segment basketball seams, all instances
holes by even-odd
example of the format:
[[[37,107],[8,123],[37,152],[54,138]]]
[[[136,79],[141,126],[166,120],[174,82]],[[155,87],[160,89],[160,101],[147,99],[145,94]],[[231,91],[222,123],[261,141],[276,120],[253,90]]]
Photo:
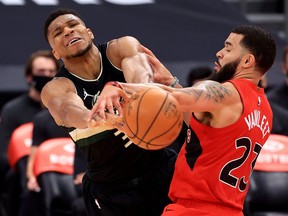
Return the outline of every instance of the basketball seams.
[[[146,136],[149,132],[153,126],[158,117],[162,110],[162,109],[166,102],[168,97],[168,93],[166,93],[166,97],[164,99],[160,108],[155,116],[153,120],[142,137],[143,138],[139,138],[143,143],[143,140],[144,140]],[[146,143],[147,148],[147,150],[150,143],[145,142],[144,143]],[[138,107],[140,107],[141,104],[140,103]],[[142,95],[144,96],[146,92]],[[141,143],[142,142],[138,143],[141,144]],[[138,137],[137,134],[136,136]],[[149,90],[151,90],[150,88]],[[148,90],[147,91],[148,93]]]
[[[142,102],[144,97],[150,89],[147,89],[141,96],[139,100],[139,103],[137,107],[136,118],[137,119],[136,124],[136,134],[135,134],[132,132],[135,136],[136,137],[140,140],[139,141],[137,144],[135,143],[138,147],[141,143],[142,141],[143,143],[143,137],[141,140],[138,136],[139,127],[140,119],[139,121],[140,114],[139,116],[141,105]]]
[[[141,104],[143,100],[143,98],[145,95],[150,89],[147,89],[141,96],[139,100],[139,103],[137,107],[136,116],[136,133],[133,132],[131,128],[127,123],[126,118],[126,114],[124,117],[126,124],[129,130],[134,136],[129,136],[126,134],[130,140],[131,139],[137,138],[140,141],[137,143],[132,142],[136,145],[139,146],[143,140],[138,137],[139,126],[138,122],[139,124],[139,116],[141,115],[139,115]]]
[[[158,146],[161,144],[154,144],[150,142],[153,142],[153,140],[157,139],[164,135],[165,135],[170,131],[173,129],[174,129],[175,124],[177,124],[181,123],[179,121],[181,118],[181,113],[178,117],[178,119],[174,122],[176,123],[172,125],[172,126],[161,134],[153,138],[148,141],[147,142],[151,145]]]
[[[126,133],[127,137],[136,145],[142,148],[149,150],[155,150],[167,147],[169,145],[173,142],[174,138],[176,139],[181,129],[182,123],[180,126],[183,117],[182,112],[180,112],[179,104],[177,102],[169,93],[153,88],[149,88],[136,94],[134,99],[124,108],[125,113],[124,118],[126,125],[127,130]],[[169,125],[165,125],[166,120]],[[164,126],[161,122],[164,121]],[[165,115],[166,111],[168,116]],[[170,116],[174,114],[174,117]],[[174,119],[168,119],[172,117]],[[167,108],[163,108],[167,106]]]

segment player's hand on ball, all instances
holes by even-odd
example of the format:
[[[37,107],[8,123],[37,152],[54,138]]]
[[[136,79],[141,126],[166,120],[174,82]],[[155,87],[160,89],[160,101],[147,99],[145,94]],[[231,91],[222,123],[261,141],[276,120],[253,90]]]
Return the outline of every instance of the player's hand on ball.
[[[105,86],[102,91],[91,111],[90,116],[89,114],[89,119],[92,120],[92,117],[96,114],[105,119],[106,118],[106,114],[107,112],[111,114],[123,116],[123,110],[121,106],[121,101],[125,101],[129,100],[129,96],[120,88],[116,86],[110,85],[105,85]],[[115,110],[116,108],[117,112],[115,114]],[[120,99],[123,98],[122,100]]]
[[[107,129],[107,130],[111,129],[115,129],[116,128],[122,131],[123,131],[124,126],[124,122],[123,117],[119,116],[113,114],[105,113],[105,118],[102,118],[98,115],[94,115],[92,119],[88,121],[88,127],[91,128],[101,127]]]

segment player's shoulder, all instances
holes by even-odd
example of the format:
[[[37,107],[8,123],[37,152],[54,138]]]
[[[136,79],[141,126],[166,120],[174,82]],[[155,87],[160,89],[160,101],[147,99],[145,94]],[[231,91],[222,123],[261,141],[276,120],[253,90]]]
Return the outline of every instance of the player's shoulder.
[[[131,36],[127,35],[129,36],[123,36],[116,39],[114,39],[110,40],[107,44],[108,44],[108,49],[118,49],[119,47],[121,48],[127,46],[138,45],[139,43],[138,39],[134,38],[136,37]]]
[[[75,89],[75,87],[72,80],[68,77],[55,77],[55,78],[47,83],[42,90],[42,92],[47,91],[61,91],[68,92],[66,91],[72,88],[73,92]]]
[[[126,35],[124,36],[122,36],[118,38],[113,39],[108,42],[110,44],[117,43],[121,43],[133,41],[138,41],[134,36]]]

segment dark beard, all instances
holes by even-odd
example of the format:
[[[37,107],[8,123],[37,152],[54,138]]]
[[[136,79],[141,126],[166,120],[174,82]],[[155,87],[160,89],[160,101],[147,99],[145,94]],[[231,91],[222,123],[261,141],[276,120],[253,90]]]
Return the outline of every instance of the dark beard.
[[[207,79],[207,80],[211,80],[216,81],[220,83],[222,83],[224,82],[232,79],[236,72],[237,67],[239,64],[240,60],[237,60],[233,62],[227,64],[222,67],[221,68],[219,72],[215,72],[210,75]]]
[[[68,59],[76,58],[84,56],[92,47],[92,43],[91,43],[83,50],[81,50],[75,54],[68,55],[67,58]]]

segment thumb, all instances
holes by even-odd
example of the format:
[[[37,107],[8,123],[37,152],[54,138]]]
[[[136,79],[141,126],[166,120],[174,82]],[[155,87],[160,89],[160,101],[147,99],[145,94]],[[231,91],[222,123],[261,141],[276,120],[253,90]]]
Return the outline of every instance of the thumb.
[[[131,95],[123,91],[120,96],[121,96],[123,101],[126,103],[130,101],[131,97]]]
[[[142,48],[144,53],[148,55],[148,56],[152,56],[152,57],[156,58],[156,57],[152,51],[146,47],[142,45],[141,46]]]

